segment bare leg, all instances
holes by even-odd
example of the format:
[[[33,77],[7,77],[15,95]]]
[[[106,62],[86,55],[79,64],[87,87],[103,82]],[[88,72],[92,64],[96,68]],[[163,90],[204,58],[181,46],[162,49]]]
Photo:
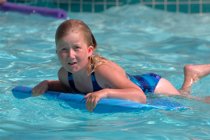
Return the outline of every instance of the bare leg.
[[[186,65],[184,68],[184,82],[181,89],[181,92],[190,93],[190,91],[192,84],[193,84],[200,79],[205,76],[209,74],[210,74],[210,64],[204,64],[202,65]]]
[[[176,95],[190,99],[197,100],[195,101],[200,101],[205,103],[210,104],[210,96],[207,96],[203,98],[202,97],[198,97],[189,95],[189,92],[192,85],[194,83],[201,78],[209,74],[210,74],[210,64],[205,64],[207,65],[186,65],[184,69],[185,78],[183,83],[182,88],[181,90],[177,90],[169,81],[163,78],[161,78],[155,89],[154,93],[158,94],[162,94],[171,96]]]
[[[181,95],[181,93],[167,80],[163,78],[161,78],[156,87],[154,93],[159,94],[161,94],[170,96],[173,95],[171,96],[176,95]]]

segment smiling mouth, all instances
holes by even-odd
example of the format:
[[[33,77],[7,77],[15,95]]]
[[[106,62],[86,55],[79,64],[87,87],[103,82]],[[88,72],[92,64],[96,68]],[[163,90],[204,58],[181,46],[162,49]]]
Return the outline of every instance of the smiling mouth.
[[[72,65],[71,66],[77,63],[75,62],[70,62],[72,63],[68,63],[68,65]]]

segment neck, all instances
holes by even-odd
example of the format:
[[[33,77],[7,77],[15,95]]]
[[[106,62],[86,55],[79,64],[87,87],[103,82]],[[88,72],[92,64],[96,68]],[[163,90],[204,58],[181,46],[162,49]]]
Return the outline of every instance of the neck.
[[[88,73],[87,68],[83,68],[85,69],[81,69],[80,71],[73,73],[72,74],[73,76],[78,78],[83,77],[83,78],[88,76]]]

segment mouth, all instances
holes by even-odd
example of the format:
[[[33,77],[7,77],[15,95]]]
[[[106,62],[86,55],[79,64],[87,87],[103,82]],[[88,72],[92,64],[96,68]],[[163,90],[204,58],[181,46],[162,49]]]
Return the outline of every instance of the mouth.
[[[72,66],[73,65],[77,64],[77,62],[69,62],[68,65]]]

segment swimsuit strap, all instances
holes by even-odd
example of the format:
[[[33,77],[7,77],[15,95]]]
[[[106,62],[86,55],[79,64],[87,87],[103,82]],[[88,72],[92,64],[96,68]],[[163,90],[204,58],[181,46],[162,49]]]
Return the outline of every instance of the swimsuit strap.
[[[95,73],[93,72],[92,71],[91,78],[91,79],[93,87],[93,91],[97,91],[102,89],[97,82],[95,77]],[[68,79],[69,83],[73,90],[78,91],[75,86],[73,78],[72,73],[68,72]]]
[[[68,72],[68,79],[69,83],[73,90],[78,91],[75,86],[73,78],[72,73]]]
[[[95,73],[93,72],[92,71],[91,78],[93,87],[93,91],[98,91],[104,88],[101,87],[100,86],[97,82],[95,77]]]

